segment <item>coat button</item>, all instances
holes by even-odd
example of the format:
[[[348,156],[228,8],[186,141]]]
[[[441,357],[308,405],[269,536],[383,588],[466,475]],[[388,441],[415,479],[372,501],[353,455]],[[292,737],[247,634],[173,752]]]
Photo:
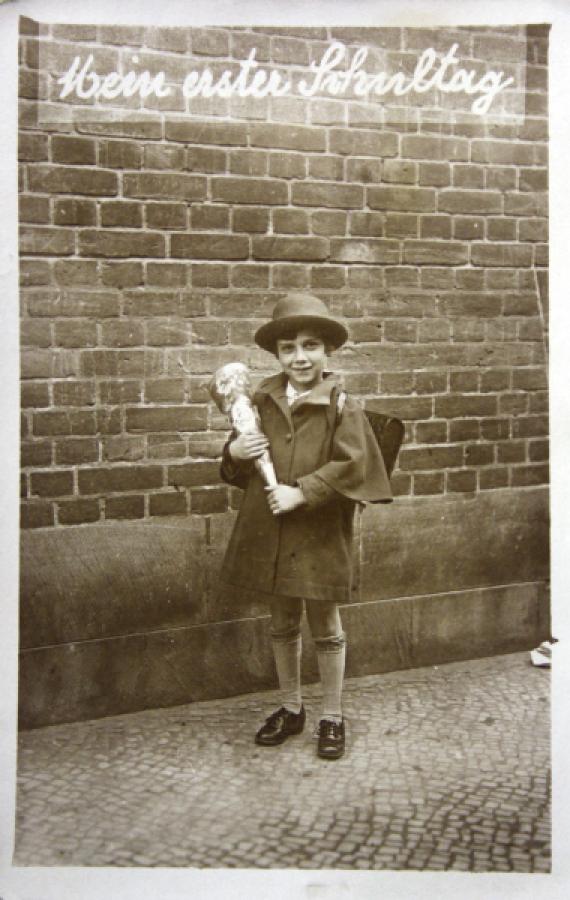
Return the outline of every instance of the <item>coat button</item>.
[[[292,440],[292,435],[293,434],[289,433],[285,435],[285,441],[287,442],[291,442]]]

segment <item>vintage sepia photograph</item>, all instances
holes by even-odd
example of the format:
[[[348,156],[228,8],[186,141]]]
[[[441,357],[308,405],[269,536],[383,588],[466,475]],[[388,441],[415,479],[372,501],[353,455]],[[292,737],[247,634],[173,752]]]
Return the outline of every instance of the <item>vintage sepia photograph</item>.
[[[18,17],[18,154],[21,426],[20,465],[18,720],[13,866],[505,874],[551,874],[551,667],[557,641],[550,605],[549,386],[549,21],[493,24],[281,24],[157,24],[77,19],[35,13]]]

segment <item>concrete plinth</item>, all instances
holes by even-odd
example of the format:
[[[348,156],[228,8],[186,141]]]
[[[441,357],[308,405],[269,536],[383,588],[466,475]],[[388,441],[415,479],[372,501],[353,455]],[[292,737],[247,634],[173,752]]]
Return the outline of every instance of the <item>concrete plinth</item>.
[[[263,599],[240,592],[221,594],[217,582],[220,560],[234,516],[180,518],[32,531],[22,533],[20,705],[21,726],[29,727],[216,698],[276,686],[268,635],[267,611]],[[343,621],[349,637],[348,675],[361,675],[527,649],[549,636],[548,590],[548,494],[544,488],[489,492],[472,498],[453,497],[406,500],[367,509],[358,524],[355,550],[356,574],[352,602],[343,609]],[[316,663],[309,639],[303,664],[305,680],[316,679]]]

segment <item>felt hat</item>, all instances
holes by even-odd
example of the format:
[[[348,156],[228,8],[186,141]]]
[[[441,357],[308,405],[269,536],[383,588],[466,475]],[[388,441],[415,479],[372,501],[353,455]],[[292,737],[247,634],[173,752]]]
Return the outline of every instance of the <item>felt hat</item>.
[[[348,331],[342,322],[331,316],[325,304],[314,295],[302,293],[290,293],[277,302],[273,311],[272,319],[257,330],[254,337],[256,344],[269,352],[275,353],[276,341],[283,336],[306,329],[313,329],[335,350],[347,341]]]

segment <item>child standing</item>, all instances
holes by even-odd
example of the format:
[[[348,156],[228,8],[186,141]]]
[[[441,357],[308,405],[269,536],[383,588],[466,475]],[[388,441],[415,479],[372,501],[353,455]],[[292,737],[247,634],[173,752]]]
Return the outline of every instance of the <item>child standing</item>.
[[[390,502],[392,495],[382,456],[363,410],[349,397],[340,414],[338,407],[339,384],[325,369],[327,353],[341,346],[348,337],[344,324],[331,316],[323,303],[311,294],[289,294],[276,304],[272,319],[256,331],[255,343],[277,357],[283,371],[262,381],[254,397],[264,434],[233,434],[224,448],[221,472],[225,482],[242,488],[245,492],[222,567],[222,580],[267,594],[271,616],[271,633],[282,704],[256,733],[256,743],[271,747],[302,731],[305,721],[300,682],[301,621],[304,604],[316,651],[323,693],[317,754],[324,759],[338,759],[345,751],[345,731],[341,702],[346,646],[338,605],[350,599],[353,518],[356,502]],[[269,447],[279,484],[273,489],[266,488],[253,463]]]

